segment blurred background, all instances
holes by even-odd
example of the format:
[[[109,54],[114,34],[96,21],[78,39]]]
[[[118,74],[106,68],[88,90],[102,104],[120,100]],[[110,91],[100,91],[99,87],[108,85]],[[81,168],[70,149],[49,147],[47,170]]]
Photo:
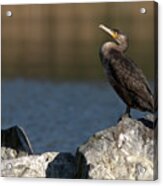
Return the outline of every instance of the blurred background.
[[[112,28],[118,28],[128,35],[130,43],[128,54],[140,66],[149,78],[152,78],[154,66],[153,60],[154,42],[153,2],[140,2],[138,3],[106,3],[84,4],[67,4],[45,5],[25,5],[2,6],[2,78],[26,77],[31,78],[46,78],[56,80],[72,80],[76,79],[81,80],[86,79],[91,80],[104,78],[103,72],[99,60],[98,52],[101,45],[110,38],[106,34],[99,30],[98,25],[102,23]],[[139,9],[143,7],[147,9],[147,14],[140,14]],[[12,11],[13,15],[10,17],[6,17],[6,11],[8,10]]]
[[[98,25],[102,23],[112,28],[118,28],[129,36],[129,48],[127,52],[128,56],[133,59],[144,72],[151,84],[153,86],[155,64],[154,59],[154,2],[127,2],[125,3],[105,3],[83,4],[60,4],[38,5],[20,5],[2,6],[1,16],[2,18],[2,101],[2,128],[8,127],[14,125],[21,125],[29,135],[35,150],[39,152],[51,150],[66,151],[72,151],[92,134],[97,131],[115,124],[120,116],[124,111],[125,106],[120,100],[106,81],[99,58],[99,49],[102,44],[110,39],[107,35],[98,28]],[[148,11],[144,14],[139,13],[142,6]],[[134,117],[140,117],[141,113],[137,112],[133,112]],[[12,11],[12,17],[6,16],[6,11]]]

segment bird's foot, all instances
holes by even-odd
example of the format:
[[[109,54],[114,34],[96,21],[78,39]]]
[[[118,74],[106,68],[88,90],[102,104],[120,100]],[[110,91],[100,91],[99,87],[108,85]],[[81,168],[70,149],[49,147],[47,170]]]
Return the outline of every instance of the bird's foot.
[[[131,118],[131,117],[130,113],[125,113],[124,114],[123,113],[119,119],[118,118],[118,122],[119,122],[124,119],[127,118]]]

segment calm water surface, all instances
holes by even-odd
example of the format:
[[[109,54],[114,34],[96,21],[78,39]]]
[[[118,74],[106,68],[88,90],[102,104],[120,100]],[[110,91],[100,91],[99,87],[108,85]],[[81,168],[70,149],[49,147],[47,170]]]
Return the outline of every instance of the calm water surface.
[[[64,82],[56,83],[48,81],[39,81],[18,79],[16,80],[2,80],[2,128],[6,128],[15,125],[23,127],[29,137],[35,152],[54,151],[59,151],[64,152],[69,151],[74,152],[79,145],[87,140],[94,133],[105,128],[115,125],[122,112],[124,112],[125,106],[109,85],[108,83],[100,82]],[[132,111],[132,117],[138,117],[144,115],[144,113]]]

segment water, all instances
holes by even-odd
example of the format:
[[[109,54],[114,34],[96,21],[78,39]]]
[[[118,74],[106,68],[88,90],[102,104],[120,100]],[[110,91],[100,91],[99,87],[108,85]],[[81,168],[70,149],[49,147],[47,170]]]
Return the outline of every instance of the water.
[[[116,124],[118,119],[124,110],[125,106],[109,85],[107,83],[99,82],[58,82],[58,83],[47,81],[39,81],[18,79],[16,80],[2,80],[2,128],[6,128],[14,125],[18,125],[24,128],[32,144],[34,151],[38,153],[48,151],[75,152],[76,148],[85,141],[93,134],[98,131]],[[132,116],[137,117],[144,115],[144,113],[132,111]]]

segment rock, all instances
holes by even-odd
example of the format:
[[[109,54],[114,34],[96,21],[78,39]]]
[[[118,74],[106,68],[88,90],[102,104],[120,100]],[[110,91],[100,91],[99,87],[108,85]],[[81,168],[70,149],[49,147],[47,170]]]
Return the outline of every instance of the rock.
[[[29,154],[27,152],[23,151],[18,151],[14,149],[5,147],[1,147],[1,158],[2,160],[13,159],[19,157],[26,156]]]
[[[77,171],[76,164],[76,160],[74,156],[70,153],[59,153],[55,158],[54,160],[49,163],[47,168],[46,171],[46,177],[49,178],[75,178],[76,174],[76,169]]]
[[[15,126],[8,129],[2,130],[1,133],[2,144],[1,151],[1,175],[4,177],[36,177],[59,178],[75,178],[76,174],[76,164],[74,156],[69,153],[50,152],[44,153],[40,155],[33,155],[33,151],[30,143],[27,136],[22,128],[18,127],[19,126]]]
[[[126,179],[133,180],[153,180],[157,178],[157,144],[155,149],[154,147],[156,140],[155,131],[147,126],[147,122],[152,123],[146,120],[145,126],[142,120],[139,121],[128,117],[124,118],[114,127],[106,129],[95,134],[84,144],[79,147],[76,154],[77,164],[77,178],[102,179],[117,179],[122,180]]]
[[[4,177],[19,177],[64,178],[73,178],[104,179],[108,179],[153,180],[157,178],[157,123],[153,124],[155,119],[149,115],[148,117],[138,120],[125,117],[115,126],[96,133],[84,144],[78,148],[75,157],[70,153],[49,152],[41,154],[33,155],[33,151],[27,136],[21,127],[13,127],[2,131],[2,142],[1,155],[2,159],[1,166],[1,175]]]
[[[34,155],[7,160],[3,160],[1,163],[1,175],[4,177],[37,177],[46,178],[44,177],[51,178],[75,178],[76,172],[76,167],[75,158],[69,153],[48,152],[40,155]]]
[[[17,126],[15,126],[8,129],[2,129],[1,132],[1,158],[2,160],[11,159],[19,157],[28,155],[33,154],[32,146],[31,145],[26,134],[22,128]]]

